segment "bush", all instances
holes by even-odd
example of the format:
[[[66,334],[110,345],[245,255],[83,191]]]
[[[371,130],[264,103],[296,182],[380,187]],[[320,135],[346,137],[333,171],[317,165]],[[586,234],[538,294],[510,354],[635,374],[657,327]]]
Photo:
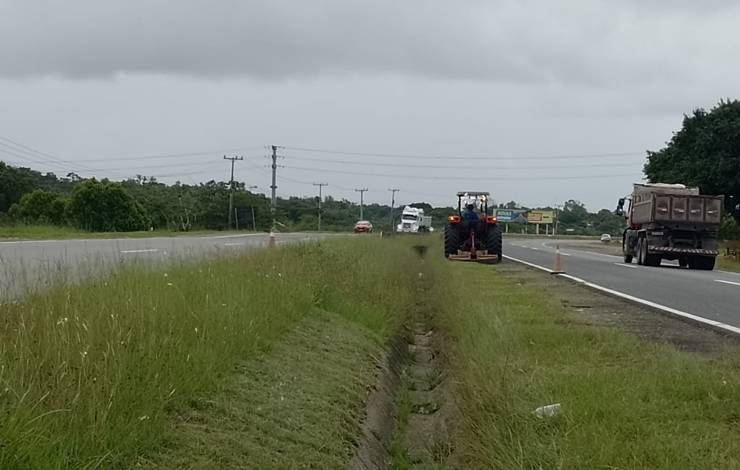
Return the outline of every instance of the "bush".
[[[68,213],[70,218],[78,228],[90,231],[130,231],[145,230],[150,227],[150,221],[143,206],[135,200],[119,183],[102,182],[92,179],[80,183],[75,186],[68,207]]]
[[[735,240],[740,239],[740,225],[736,219],[731,215],[727,215],[723,221],[719,231],[719,235],[720,239],[727,240]]]
[[[9,215],[13,221],[34,224],[43,224],[64,225],[66,221],[65,216],[67,201],[61,196],[57,194],[39,189],[23,195],[18,203],[12,205],[9,211]]]

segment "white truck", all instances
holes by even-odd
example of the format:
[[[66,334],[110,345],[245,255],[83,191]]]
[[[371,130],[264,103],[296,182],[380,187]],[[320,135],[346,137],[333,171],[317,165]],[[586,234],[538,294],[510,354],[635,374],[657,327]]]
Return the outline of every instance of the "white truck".
[[[402,233],[424,233],[433,231],[431,224],[432,216],[425,216],[423,209],[406,206],[403,210],[401,216],[401,220],[397,227],[397,232]]]

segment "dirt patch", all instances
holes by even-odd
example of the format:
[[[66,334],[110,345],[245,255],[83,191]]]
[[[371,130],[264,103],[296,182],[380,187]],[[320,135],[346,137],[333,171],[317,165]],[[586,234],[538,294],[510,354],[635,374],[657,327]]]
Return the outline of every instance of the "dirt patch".
[[[391,451],[396,415],[395,400],[401,381],[401,374],[408,359],[406,348],[407,344],[404,338],[398,337],[391,345],[388,351],[378,363],[376,374],[376,382],[368,397],[362,427],[361,439],[348,467],[351,470],[377,470],[390,468],[392,462]]]
[[[558,304],[569,313],[566,321],[576,324],[618,328],[637,336],[646,341],[669,344],[682,351],[702,353],[716,353],[740,347],[740,342],[737,338],[664,314],[652,309],[634,304],[627,301],[596,292],[585,287],[561,278],[528,268],[513,262],[505,262],[497,267],[498,271],[514,279],[517,283],[536,288],[546,293],[553,302]]]

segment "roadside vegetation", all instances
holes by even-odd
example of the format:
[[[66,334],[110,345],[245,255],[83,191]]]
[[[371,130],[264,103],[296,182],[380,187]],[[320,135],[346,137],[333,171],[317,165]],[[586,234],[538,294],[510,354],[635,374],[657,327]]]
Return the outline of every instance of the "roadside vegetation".
[[[461,416],[458,450],[466,468],[561,468],[578,469],[611,468],[698,469],[740,467],[740,428],[736,427],[740,413],[740,366],[736,350],[702,355],[677,351],[673,346],[646,342],[618,329],[594,326],[573,320],[555,293],[500,275],[497,270],[477,265],[457,264],[450,267],[450,289],[466,300],[451,305],[440,319],[440,328],[450,332],[451,367],[459,385]],[[533,413],[539,406],[559,403],[561,410],[552,417],[540,418]]]
[[[110,277],[75,286],[61,286],[18,303],[0,306],[0,443],[0,468],[124,468],[135,463],[170,468],[170,464],[196,455],[187,453],[194,431],[182,433],[198,410],[231,402],[231,391],[241,393],[248,413],[255,413],[254,400],[263,400],[265,413],[279,405],[285,408],[274,419],[292,420],[298,431],[279,437],[277,429],[288,424],[276,420],[272,426],[252,429],[252,450],[279,469],[298,465],[310,456],[348,462],[358,423],[365,388],[372,379],[374,358],[391,332],[396,331],[413,299],[415,253],[405,244],[366,239],[280,248],[233,259],[179,265],[165,270],[143,267],[126,268]],[[306,346],[292,353],[276,343],[300,326],[315,332]],[[296,400],[293,389],[274,402],[277,382],[295,381],[305,395]],[[260,362],[260,355],[274,348],[288,361],[306,361],[299,364]],[[240,381],[264,386],[239,391],[234,384]],[[322,434],[306,435],[320,423],[330,427]],[[331,328],[319,328],[333,316],[342,321]],[[332,407],[322,408],[317,403],[332,396]],[[315,445],[325,437],[326,451],[316,452]],[[306,438],[286,447],[299,434]],[[318,350],[323,342],[334,352]],[[229,436],[220,444],[227,450]]]
[[[90,232],[81,230],[67,226],[14,224],[5,226],[0,225],[0,242],[4,239],[9,240],[45,240],[62,239],[133,238],[164,237],[179,236],[188,235],[193,236],[204,235],[223,234],[224,232],[213,230],[195,230],[188,232],[163,230],[141,231],[105,232]],[[254,233],[249,230],[242,230],[238,231],[230,231],[229,234],[248,233]]]

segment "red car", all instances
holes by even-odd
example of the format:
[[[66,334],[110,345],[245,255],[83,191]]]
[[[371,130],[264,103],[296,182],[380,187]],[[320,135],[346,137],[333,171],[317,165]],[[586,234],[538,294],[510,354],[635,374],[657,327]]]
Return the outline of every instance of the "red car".
[[[368,221],[363,220],[357,222],[354,227],[354,232],[357,233],[370,233],[373,231],[373,227],[372,223]]]

